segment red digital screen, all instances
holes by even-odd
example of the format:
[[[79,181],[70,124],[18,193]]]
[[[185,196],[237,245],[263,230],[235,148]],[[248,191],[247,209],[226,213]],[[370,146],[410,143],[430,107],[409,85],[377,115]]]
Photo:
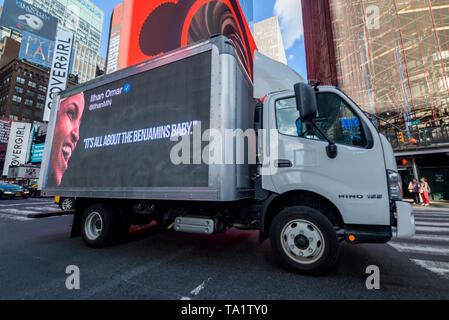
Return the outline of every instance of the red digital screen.
[[[114,15],[120,15],[121,20],[113,18],[112,28],[117,20],[122,22],[120,33],[119,67],[124,68],[141,62],[170,51],[198,41],[209,39],[213,34],[223,34],[232,40],[239,56],[249,75],[252,76],[253,68],[253,55],[256,45],[240,6],[237,0],[125,0],[124,7],[120,5],[114,11]]]

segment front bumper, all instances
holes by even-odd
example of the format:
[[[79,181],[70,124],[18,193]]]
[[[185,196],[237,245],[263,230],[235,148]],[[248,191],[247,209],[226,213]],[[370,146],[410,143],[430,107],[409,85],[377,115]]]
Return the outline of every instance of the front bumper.
[[[413,212],[412,207],[409,203],[398,201],[396,201],[397,225],[397,238],[412,238],[415,234],[415,218]]]

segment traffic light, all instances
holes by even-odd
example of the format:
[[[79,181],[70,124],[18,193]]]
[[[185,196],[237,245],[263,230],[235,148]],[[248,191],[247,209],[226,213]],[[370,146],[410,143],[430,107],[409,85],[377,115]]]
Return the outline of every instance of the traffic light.
[[[403,132],[399,132],[398,134],[398,138],[401,143],[405,143],[405,141]]]

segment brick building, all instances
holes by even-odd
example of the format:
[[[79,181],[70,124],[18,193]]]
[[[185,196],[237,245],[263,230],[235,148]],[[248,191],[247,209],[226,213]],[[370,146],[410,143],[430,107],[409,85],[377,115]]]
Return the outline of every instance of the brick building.
[[[8,118],[25,122],[34,123],[35,121],[42,122],[44,106],[45,102],[49,75],[48,71],[17,59],[14,59],[0,69],[0,115]]]
[[[49,77],[49,70],[24,61],[17,59],[19,46],[15,40],[7,39],[7,46],[5,46],[2,58],[0,60],[0,117],[4,117],[24,122],[33,123],[43,121],[43,115]],[[69,81],[68,84],[69,87],[76,85],[76,83]]]

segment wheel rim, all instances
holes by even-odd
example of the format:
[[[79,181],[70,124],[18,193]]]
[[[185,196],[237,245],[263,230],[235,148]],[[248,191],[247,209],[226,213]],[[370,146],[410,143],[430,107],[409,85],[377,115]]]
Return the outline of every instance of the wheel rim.
[[[72,206],[71,199],[65,199],[62,204],[62,208],[65,212],[66,211],[70,210]]]
[[[98,212],[91,212],[88,216],[87,218],[84,226],[86,235],[89,240],[97,240],[100,235],[102,231],[103,227],[103,222],[101,216]]]
[[[317,226],[309,221],[298,219],[291,221],[285,225],[281,233],[281,241],[284,252],[293,260],[302,264],[312,264],[321,258],[324,253],[325,247],[325,243],[324,238],[321,232],[317,227]]]

